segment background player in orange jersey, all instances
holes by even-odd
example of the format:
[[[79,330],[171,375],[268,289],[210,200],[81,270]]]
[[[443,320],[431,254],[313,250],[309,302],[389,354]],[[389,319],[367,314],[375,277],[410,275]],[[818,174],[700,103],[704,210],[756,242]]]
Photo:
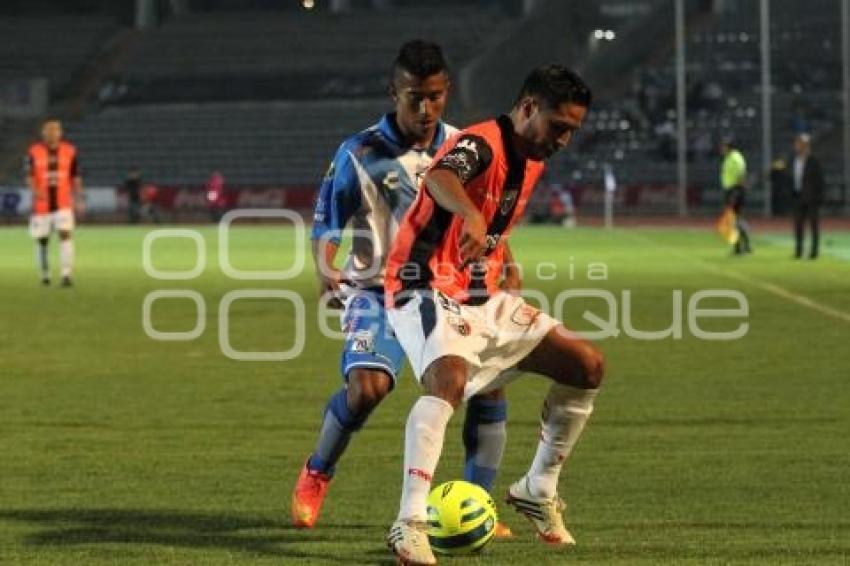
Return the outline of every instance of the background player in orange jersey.
[[[31,145],[25,158],[26,181],[32,193],[32,213],[30,223],[30,234],[37,242],[37,259],[40,270],[42,283],[47,285],[51,282],[48,264],[48,241],[51,231],[55,229],[59,233],[62,286],[72,286],[73,254],[72,232],[75,224],[74,212],[83,214],[82,181],[76,148],[70,143],[62,139],[62,126],[60,120],[51,118],[44,121],[41,132],[42,140]]]

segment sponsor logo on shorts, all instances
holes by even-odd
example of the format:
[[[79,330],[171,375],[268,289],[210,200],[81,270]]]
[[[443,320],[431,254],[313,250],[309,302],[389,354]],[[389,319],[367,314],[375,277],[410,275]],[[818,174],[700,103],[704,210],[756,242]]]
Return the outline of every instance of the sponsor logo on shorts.
[[[374,352],[374,336],[372,332],[360,330],[353,333],[350,338],[352,345],[351,347],[353,352],[363,353],[368,352]]]
[[[461,312],[460,305],[455,301],[446,296],[442,293],[437,293],[440,305],[443,309],[448,311],[456,315],[460,315]]]
[[[471,325],[463,318],[459,316],[455,316],[449,315],[447,319],[448,324],[452,326],[452,328],[462,336],[469,336],[471,333]]]
[[[539,315],[540,311],[532,306],[524,304],[515,309],[511,316],[511,321],[518,326],[531,326]]]

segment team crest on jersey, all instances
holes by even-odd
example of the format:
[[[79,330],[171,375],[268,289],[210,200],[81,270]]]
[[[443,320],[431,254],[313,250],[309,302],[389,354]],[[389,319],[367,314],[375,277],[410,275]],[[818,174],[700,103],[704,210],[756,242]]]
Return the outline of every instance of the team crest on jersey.
[[[515,202],[519,194],[519,189],[513,188],[507,188],[504,193],[500,203],[500,210],[501,214],[506,215],[509,213]]]
[[[391,190],[396,190],[401,187],[401,183],[398,171],[389,171],[385,176],[382,182],[382,184],[386,189]]]
[[[456,148],[468,150],[474,156],[476,160],[479,158],[478,153],[478,148],[474,140],[469,138],[465,138],[456,143]]]
[[[453,315],[448,315],[447,320],[448,324],[459,334],[462,336],[469,336],[471,333],[471,326],[468,321],[461,317]]]

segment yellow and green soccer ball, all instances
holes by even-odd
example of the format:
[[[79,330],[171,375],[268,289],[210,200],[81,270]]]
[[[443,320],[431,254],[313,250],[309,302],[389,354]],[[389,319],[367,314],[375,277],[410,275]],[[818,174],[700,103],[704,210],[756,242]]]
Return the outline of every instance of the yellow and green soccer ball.
[[[480,551],[493,537],[497,520],[497,515],[494,503],[490,495],[482,488],[466,481],[450,481],[433,488],[428,498],[428,534],[432,550],[440,554],[457,555],[468,554]]]

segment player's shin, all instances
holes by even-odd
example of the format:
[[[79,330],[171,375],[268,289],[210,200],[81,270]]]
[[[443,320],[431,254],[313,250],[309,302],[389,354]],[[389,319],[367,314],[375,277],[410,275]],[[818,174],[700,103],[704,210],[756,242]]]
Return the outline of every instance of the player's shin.
[[[492,490],[498,468],[501,462],[507,437],[506,429],[507,403],[504,399],[487,399],[472,397],[467,405],[463,433],[463,440],[466,451],[464,479],[480,486],[489,492]]]
[[[446,426],[454,411],[451,404],[437,397],[425,395],[419,398],[409,414],[405,432],[404,476],[400,510],[398,516],[399,520],[425,521],[427,517],[427,498],[429,494],[432,478],[442,450]]]
[[[37,240],[36,255],[36,260],[39,267],[40,273],[43,280],[49,279],[48,254],[48,238],[40,238]]]
[[[567,459],[578,440],[593,409],[593,403],[599,389],[582,389],[566,385],[552,384],[544,402],[541,426],[541,438],[531,467],[527,474],[530,491],[536,497],[549,499],[556,495],[558,480],[563,463]]]
[[[368,413],[361,415],[353,413],[348,405],[346,388],[342,388],[330,398],[325,411],[321,430],[315,451],[311,456],[307,464],[308,469],[332,476],[337,462],[346,449],[353,434],[362,427],[368,417]]]
[[[73,241],[69,238],[60,241],[60,260],[62,276],[65,277],[69,277],[72,275],[74,254]]]

